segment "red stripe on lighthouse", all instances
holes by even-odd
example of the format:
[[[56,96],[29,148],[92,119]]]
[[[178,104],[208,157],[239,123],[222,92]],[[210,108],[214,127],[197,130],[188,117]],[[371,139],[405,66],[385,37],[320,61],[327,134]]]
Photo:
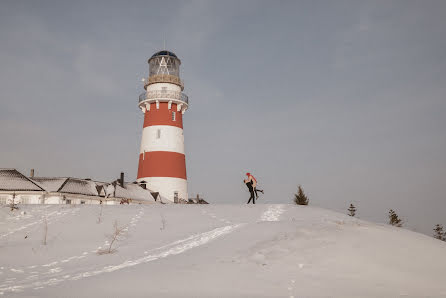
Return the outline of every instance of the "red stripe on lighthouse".
[[[178,178],[187,179],[186,172],[185,155],[180,153],[175,152],[159,151],[154,151],[150,152],[145,152],[144,159],[142,154],[140,154],[138,172],[138,178],[151,177],[171,177]]]
[[[164,102],[159,102],[159,109],[156,108],[156,103],[150,103],[150,110],[147,110],[144,115],[144,127],[155,125],[166,125],[175,126],[183,129],[182,112],[177,110],[177,104],[172,102],[170,111],[168,108],[168,103]],[[172,113],[175,113],[175,120],[172,119]]]

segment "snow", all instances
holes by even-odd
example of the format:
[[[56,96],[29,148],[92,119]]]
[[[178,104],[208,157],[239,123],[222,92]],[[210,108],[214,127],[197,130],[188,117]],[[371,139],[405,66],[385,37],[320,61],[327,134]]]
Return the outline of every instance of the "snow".
[[[65,193],[74,194],[78,194],[94,196],[98,196],[98,191],[96,187],[96,183],[93,181],[81,179],[72,178],[68,178],[66,182],[61,187],[58,192]]]
[[[58,177],[35,177],[31,180],[35,181],[45,189],[46,191],[51,192],[57,192],[68,178]]]
[[[155,203],[155,200],[148,189],[144,189],[138,184],[130,183],[126,183],[124,184],[125,188],[121,187],[118,183],[116,185],[113,198],[114,197],[119,198],[129,198],[137,200],[142,201],[152,202]]]
[[[98,205],[29,205],[12,214],[7,208],[0,208],[0,297],[133,297],[400,297],[446,297],[444,278],[446,274],[446,243],[405,229],[371,223],[327,210],[308,206],[282,205],[169,205],[153,204],[149,205],[120,205],[116,206]],[[114,220],[125,230],[125,238],[118,242],[115,254],[97,254],[110,244],[106,234],[111,234]],[[47,222],[47,245],[43,245],[44,217]]]

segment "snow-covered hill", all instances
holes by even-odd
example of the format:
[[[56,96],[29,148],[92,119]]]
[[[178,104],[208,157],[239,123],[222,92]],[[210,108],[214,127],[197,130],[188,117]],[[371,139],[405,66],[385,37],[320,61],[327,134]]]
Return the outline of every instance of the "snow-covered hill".
[[[257,204],[259,205],[156,205],[104,206],[94,206],[39,205],[23,207],[13,214],[5,207],[0,209],[0,294],[9,297],[405,297],[446,297],[446,243],[400,228],[366,222],[327,210],[306,206]],[[111,234],[115,220],[121,226],[125,226],[126,237],[117,243],[117,250],[112,254],[96,254],[109,246],[106,234]],[[42,245],[46,231],[46,245]]]

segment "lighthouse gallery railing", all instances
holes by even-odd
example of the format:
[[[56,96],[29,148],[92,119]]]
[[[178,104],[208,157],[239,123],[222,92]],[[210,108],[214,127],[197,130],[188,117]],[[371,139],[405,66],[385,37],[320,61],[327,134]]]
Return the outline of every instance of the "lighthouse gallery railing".
[[[151,91],[148,91],[141,94],[140,94],[139,98],[139,102],[152,99],[174,99],[182,101],[188,104],[189,104],[188,100],[188,96],[182,92],[175,91],[171,90],[155,90]]]

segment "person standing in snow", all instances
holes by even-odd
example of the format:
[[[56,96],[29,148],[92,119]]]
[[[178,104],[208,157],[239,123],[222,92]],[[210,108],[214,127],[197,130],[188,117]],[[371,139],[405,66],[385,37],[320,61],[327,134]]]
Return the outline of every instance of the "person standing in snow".
[[[255,204],[255,198],[253,186],[253,181],[248,179],[244,179],[244,183],[246,184],[248,188],[250,193],[250,197],[247,203],[248,204],[250,203],[251,199],[253,200],[253,204]]]
[[[252,187],[255,194],[256,199],[258,199],[258,191],[262,193],[263,195],[264,191],[262,190],[258,190],[257,187],[257,181],[253,175],[251,173],[247,172],[246,174],[248,177],[249,178],[244,181],[251,181],[252,183]]]

